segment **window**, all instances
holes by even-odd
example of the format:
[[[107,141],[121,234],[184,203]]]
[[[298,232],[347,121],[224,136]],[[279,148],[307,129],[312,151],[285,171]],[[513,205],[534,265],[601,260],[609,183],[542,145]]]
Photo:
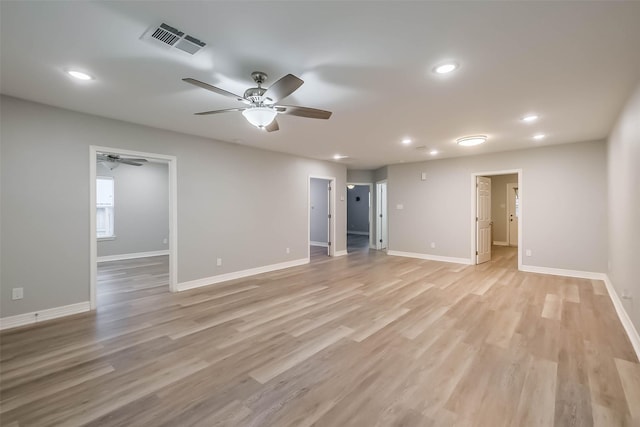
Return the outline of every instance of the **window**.
[[[96,205],[97,217],[96,224],[97,234],[97,238],[114,238],[114,179],[111,177],[97,177]]]

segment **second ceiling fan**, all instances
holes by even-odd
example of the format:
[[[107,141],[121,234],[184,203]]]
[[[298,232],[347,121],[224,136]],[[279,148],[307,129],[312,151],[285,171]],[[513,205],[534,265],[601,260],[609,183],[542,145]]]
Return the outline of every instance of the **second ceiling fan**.
[[[271,132],[280,130],[276,118],[277,114],[286,114],[315,119],[329,119],[332,112],[313,108],[278,104],[277,103],[291,94],[303,84],[303,80],[291,74],[286,75],[266,89],[261,86],[267,79],[267,73],[255,71],[251,75],[257,86],[246,90],[243,96],[238,95],[192,78],[184,78],[183,81],[221,95],[233,98],[246,104],[246,107],[234,108],[201,112],[195,115],[205,115],[238,111],[252,124],[261,129]]]

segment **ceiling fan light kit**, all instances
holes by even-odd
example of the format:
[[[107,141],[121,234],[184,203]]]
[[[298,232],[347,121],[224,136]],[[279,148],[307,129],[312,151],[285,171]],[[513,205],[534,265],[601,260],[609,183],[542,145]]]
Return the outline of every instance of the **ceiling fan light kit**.
[[[242,111],[242,115],[253,125],[259,128],[264,128],[272,122],[275,118],[277,114],[276,110],[272,108],[262,106],[264,107],[254,107],[246,109]]]

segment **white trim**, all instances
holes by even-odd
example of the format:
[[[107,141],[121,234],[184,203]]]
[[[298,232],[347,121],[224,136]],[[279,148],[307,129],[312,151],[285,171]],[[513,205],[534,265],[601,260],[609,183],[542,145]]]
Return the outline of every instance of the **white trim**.
[[[91,310],[91,305],[89,301],[84,302],[32,312],[3,318],[0,319],[0,330],[8,329],[36,323],[66,316],[87,312]]]
[[[471,173],[471,187],[470,232],[471,236],[470,255],[471,264],[476,264],[476,214],[477,207],[476,204],[476,177],[481,176],[490,176],[516,174],[518,175],[518,187],[520,208],[518,226],[518,270],[522,270],[522,261],[523,253],[522,255],[523,229],[522,231],[524,213],[523,194],[523,169],[508,169],[506,170],[502,170],[482,172],[477,172]]]
[[[334,255],[334,257],[338,257],[343,256],[349,255],[348,254],[347,250],[342,250],[340,251],[336,251]]]
[[[604,280],[605,274],[603,273],[584,271],[564,269],[545,267],[527,265],[523,265],[518,269],[521,271],[535,273],[569,277],[588,279],[599,280]]]
[[[357,231],[352,231],[348,230],[347,233],[348,234],[361,235],[365,236],[369,236],[370,234],[369,232]]]
[[[389,229],[388,214],[389,210],[388,205],[389,201],[388,196],[388,179],[385,179],[375,182],[376,205],[376,225],[375,248],[377,250],[388,250],[389,246]],[[383,216],[383,220],[380,220],[381,209],[381,205],[380,188],[381,184],[385,184],[385,189],[387,190],[385,211]],[[382,243],[380,242],[382,231],[382,221],[386,222],[387,241],[383,242],[384,248],[382,247]]]
[[[310,241],[310,245],[312,246],[327,247],[328,247],[328,243],[326,242],[322,242]]]
[[[493,241],[493,245],[498,246],[509,246],[508,242],[502,241]]]
[[[416,253],[399,251],[391,250],[387,250],[387,255],[394,256],[398,256],[412,258],[424,259],[428,260],[445,262],[461,264],[468,265],[472,265],[472,260],[467,258],[448,257],[428,254]]]
[[[606,273],[603,280],[607,289],[614,306],[617,314],[628,336],[635,351],[637,358],[640,359],[640,335],[632,322],[621,301],[613,285]]]
[[[310,262],[310,258],[303,258],[301,259],[259,267],[233,272],[184,282],[177,285],[177,290],[182,291],[201,287],[228,281],[243,278],[260,274],[307,264]]]
[[[178,266],[177,261],[177,232],[178,228],[177,215],[177,156],[142,152],[109,147],[91,145],[89,149],[90,215],[89,221],[90,251],[90,279],[89,284],[90,306],[91,310],[95,310],[97,306],[96,294],[97,278],[97,265],[98,261],[97,252],[96,219],[96,188],[95,183],[97,176],[96,166],[97,164],[97,152],[106,152],[128,156],[143,157],[148,159],[164,161],[168,163],[169,220],[169,287],[171,292],[177,291]]]
[[[158,256],[169,255],[169,250],[160,250],[158,251],[153,251],[133,253],[114,255],[110,255],[97,257],[97,263],[112,261],[116,261],[134,259],[141,258]]]

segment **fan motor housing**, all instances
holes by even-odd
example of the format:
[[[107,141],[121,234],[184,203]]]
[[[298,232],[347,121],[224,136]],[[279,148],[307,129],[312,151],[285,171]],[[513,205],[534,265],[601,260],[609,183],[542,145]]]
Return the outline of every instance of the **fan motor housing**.
[[[261,102],[264,94],[266,91],[266,89],[259,87],[254,87],[256,88],[251,88],[247,89],[244,93],[244,98],[251,100],[253,102]]]

